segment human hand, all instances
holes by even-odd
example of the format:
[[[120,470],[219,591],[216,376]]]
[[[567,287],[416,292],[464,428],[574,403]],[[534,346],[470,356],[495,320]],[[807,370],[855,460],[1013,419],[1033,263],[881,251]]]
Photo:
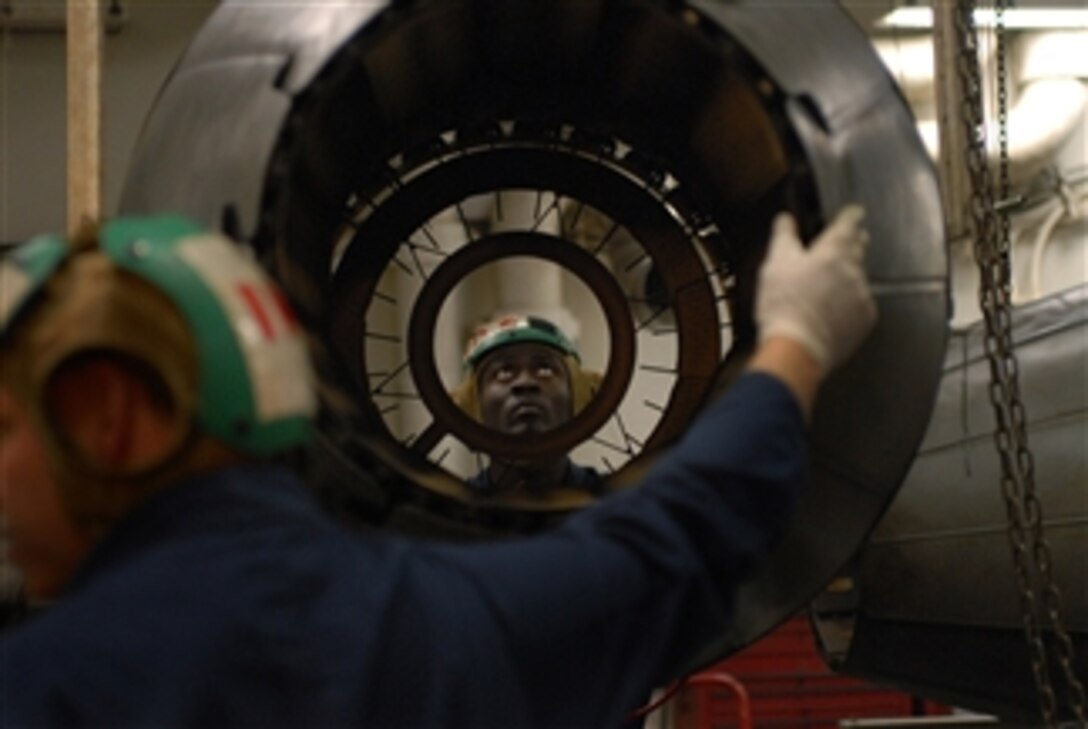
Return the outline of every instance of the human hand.
[[[809,351],[826,374],[847,359],[858,347],[875,324],[877,313],[863,267],[865,251],[869,241],[868,233],[861,225],[865,210],[856,204],[843,208],[806,250],[800,239],[795,219],[788,213],[780,213],[774,221],[767,256],[760,271],[755,306],[755,317],[761,343],[774,335],[792,339]]]

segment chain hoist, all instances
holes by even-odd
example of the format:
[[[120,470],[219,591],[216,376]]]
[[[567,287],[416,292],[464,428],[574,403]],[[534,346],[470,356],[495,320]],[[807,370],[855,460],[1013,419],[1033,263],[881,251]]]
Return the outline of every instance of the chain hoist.
[[[958,73],[963,87],[963,123],[967,139],[966,158],[971,188],[970,213],[974,228],[974,251],[980,274],[979,299],[984,320],[985,348],[991,371],[990,397],[996,420],[995,440],[1002,467],[1001,488],[1008,518],[1008,536],[1020,592],[1020,604],[1041,711],[1048,726],[1057,726],[1058,706],[1048,664],[1048,651],[1043,634],[1043,614],[1054,635],[1054,654],[1067,685],[1071,708],[1081,727],[1087,727],[1085,689],[1074,673],[1073,643],[1062,619],[1061,596],[1053,576],[1051,553],[1044,537],[1042,508],[1034,487],[1034,463],[1027,436],[1027,419],[1018,384],[1018,366],[1011,330],[1011,268],[1010,225],[1008,215],[998,207],[1009,198],[1007,91],[1007,57],[1003,19],[1005,0],[996,0],[996,47],[999,154],[999,198],[996,202],[988,162],[977,30],[974,21],[975,1],[956,2],[955,29],[959,37]]]

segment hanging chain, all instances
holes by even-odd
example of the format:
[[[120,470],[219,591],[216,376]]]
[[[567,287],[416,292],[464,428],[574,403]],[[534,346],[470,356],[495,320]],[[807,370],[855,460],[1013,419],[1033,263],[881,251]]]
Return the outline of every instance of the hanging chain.
[[[979,298],[985,324],[985,349],[991,369],[990,397],[996,420],[995,440],[1002,466],[1001,488],[1008,518],[1008,537],[1020,591],[1020,605],[1040,707],[1047,726],[1056,727],[1058,706],[1048,667],[1047,648],[1043,638],[1040,610],[1044,611],[1055,636],[1057,659],[1069,689],[1070,704],[1081,726],[1088,727],[1084,687],[1074,674],[1073,644],[1061,616],[1061,595],[1053,579],[1051,554],[1044,537],[1042,508],[1034,487],[1034,460],[1027,441],[1026,413],[1018,388],[1018,367],[1011,331],[1011,269],[1010,224],[1008,215],[996,208],[987,160],[985,124],[973,0],[956,3],[955,23],[960,43],[958,71],[963,88],[963,118],[967,137],[966,156],[972,192],[970,212],[974,226],[974,250],[980,273]],[[997,84],[1000,167],[1000,203],[1009,199],[1009,178],[1007,124],[1007,55],[1003,22],[1004,0],[997,0]],[[1041,595],[1033,590],[1032,569],[1037,574]]]
[[[1041,579],[1042,604],[1054,633],[1057,657],[1068,687],[1070,705],[1083,728],[1088,729],[1085,707],[1086,700],[1084,687],[1074,672],[1074,654],[1073,643],[1062,618],[1061,595],[1054,580],[1051,555],[1043,533],[1042,510],[1034,489],[1034,471],[1026,434],[1026,417],[1018,424],[1024,434],[1023,448],[1027,457],[1023,493],[1028,513],[1038,515],[1031,523],[1035,566]],[[997,79],[1000,201],[1009,202],[1011,193],[1008,145],[1008,106],[1007,35],[1005,31],[1004,16],[1007,0],[996,0]],[[1010,215],[1002,211],[998,216],[1001,223],[1001,245],[1007,257],[1011,255]],[[1010,339],[1008,352],[1014,356]],[[1017,372],[1014,359],[1013,373]],[[1013,390],[1018,403],[1018,392]],[[1022,404],[1019,411],[1023,415]]]

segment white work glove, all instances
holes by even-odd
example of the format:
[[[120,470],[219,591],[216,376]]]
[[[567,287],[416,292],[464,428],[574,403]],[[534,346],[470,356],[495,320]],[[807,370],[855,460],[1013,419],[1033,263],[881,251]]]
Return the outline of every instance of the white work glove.
[[[858,348],[876,322],[876,309],[867,281],[863,263],[869,235],[861,225],[865,210],[856,204],[842,209],[807,250],[799,238],[795,219],[788,213],[780,213],[774,221],[766,258],[760,271],[755,306],[755,318],[761,341],[773,336],[785,336],[804,346],[816,359],[825,374],[844,361]]]

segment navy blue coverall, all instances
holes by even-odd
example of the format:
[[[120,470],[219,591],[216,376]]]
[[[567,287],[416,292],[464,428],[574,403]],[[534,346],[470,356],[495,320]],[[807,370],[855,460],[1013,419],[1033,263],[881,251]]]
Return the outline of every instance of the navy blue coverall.
[[[0,640],[0,726],[207,727],[550,727],[599,729],[621,725],[673,665],[727,625],[736,582],[751,571],[783,530],[805,477],[806,448],[803,418],[796,402],[779,380],[749,373],[703,414],[674,450],[656,465],[644,484],[585,509],[544,535],[489,544],[450,545],[350,533],[329,521],[289,472],[266,466],[242,466],[184,482],[151,498],[117,525],[97,547],[57,604]]]

